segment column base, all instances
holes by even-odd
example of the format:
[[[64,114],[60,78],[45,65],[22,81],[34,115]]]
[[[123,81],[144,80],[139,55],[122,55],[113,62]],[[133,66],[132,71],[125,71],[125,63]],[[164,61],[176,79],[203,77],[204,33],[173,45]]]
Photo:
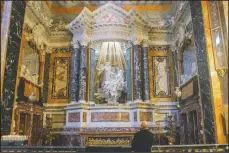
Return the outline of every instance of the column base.
[[[134,103],[138,103],[141,102],[139,103],[143,102],[141,99],[138,99],[134,100]]]
[[[76,101],[70,101],[69,105],[70,104],[76,104],[78,102]]]
[[[152,103],[150,102],[152,101],[148,100],[143,101],[146,103]]]

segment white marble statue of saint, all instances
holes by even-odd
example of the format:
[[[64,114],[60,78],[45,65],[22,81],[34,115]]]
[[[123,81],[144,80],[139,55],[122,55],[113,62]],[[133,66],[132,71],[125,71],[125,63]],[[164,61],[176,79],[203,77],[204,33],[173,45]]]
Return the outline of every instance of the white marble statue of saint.
[[[161,62],[159,64],[158,62],[157,69],[158,70],[157,73],[158,71],[156,78],[157,76],[156,80],[157,79],[158,86],[160,90],[160,91],[157,92],[163,91],[163,93],[164,91],[167,96],[168,92],[168,88],[167,79],[166,64]]]

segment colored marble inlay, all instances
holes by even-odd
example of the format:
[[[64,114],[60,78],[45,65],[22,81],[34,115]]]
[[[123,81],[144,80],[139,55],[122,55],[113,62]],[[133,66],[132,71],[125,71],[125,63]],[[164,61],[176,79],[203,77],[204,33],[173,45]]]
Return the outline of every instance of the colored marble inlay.
[[[68,116],[68,122],[80,122],[80,113],[78,112],[76,113],[69,113]]]
[[[68,84],[69,80],[69,76],[70,62],[70,57],[56,57],[55,60],[53,72],[53,81],[52,94],[52,98],[64,99],[68,98],[69,93],[68,95],[69,88]]]
[[[91,113],[91,121],[94,122],[128,122],[129,120],[129,113],[125,112],[126,113],[114,112],[93,112],[95,113]]]
[[[64,114],[52,114],[52,122],[55,123],[65,123],[65,121],[66,115]]]
[[[153,116],[152,112],[140,112],[140,121],[153,121]]]
[[[49,77],[50,60],[51,55],[50,53],[46,53],[45,56],[45,60],[44,75],[44,80],[43,95],[43,102],[46,103],[47,103],[48,95],[48,91]]]
[[[87,145],[88,144],[90,146],[130,146],[131,138],[129,137],[88,137]]]
[[[137,121],[137,112],[134,112],[134,121]]]
[[[87,122],[87,112],[83,112],[83,122]]]

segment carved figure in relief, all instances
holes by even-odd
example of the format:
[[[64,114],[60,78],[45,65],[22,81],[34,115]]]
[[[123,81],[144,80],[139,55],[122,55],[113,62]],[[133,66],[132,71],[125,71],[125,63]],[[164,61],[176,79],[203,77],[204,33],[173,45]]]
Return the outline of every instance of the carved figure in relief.
[[[165,93],[167,96],[169,91],[168,89],[167,78],[168,80],[167,76],[166,65],[165,59],[164,62],[158,62],[157,66],[156,64],[157,68],[157,71],[156,80],[159,90],[155,91],[157,92],[158,95],[160,91],[166,92]]]

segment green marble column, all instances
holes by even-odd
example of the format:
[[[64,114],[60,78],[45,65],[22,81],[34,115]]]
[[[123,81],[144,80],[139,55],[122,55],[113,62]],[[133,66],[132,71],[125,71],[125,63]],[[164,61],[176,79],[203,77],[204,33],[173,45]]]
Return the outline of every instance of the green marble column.
[[[202,107],[203,114],[204,130],[205,140],[207,144],[212,144],[216,142],[215,139],[215,131],[214,126],[213,110],[211,94],[212,93],[210,79],[209,68],[206,45],[206,39],[204,29],[203,17],[201,1],[190,1],[191,15],[192,20],[193,24],[193,30],[196,49],[196,53],[198,69],[199,80],[200,92]]]
[[[128,48],[126,51],[125,55],[123,56],[125,56],[126,64],[126,72],[125,70],[126,74],[125,72],[126,76],[127,92],[127,101],[132,101],[132,85],[131,70],[131,48]]]
[[[10,22],[9,29],[10,29],[8,34],[9,36],[7,41],[8,43],[6,46],[7,49],[6,58],[5,70],[2,95],[1,116],[1,134],[10,134],[13,108],[14,101],[16,94],[15,95],[16,81],[18,67],[18,63],[20,51],[21,43],[22,32],[24,20],[25,11],[26,3],[25,1],[12,1],[11,17]]]
[[[49,76],[50,61],[51,54],[50,53],[46,53],[45,55],[45,59],[44,74],[44,80],[43,84],[44,82],[43,91],[43,102],[46,103],[47,103],[48,97],[48,90]]]
[[[90,58],[90,84],[89,82],[90,86],[90,96],[89,101],[95,102],[95,94],[94,96],[95,90],[95,77],[96,67],[96,63],[98,56],[97,54],[96,56],[96,51],[94,49],[90,49],[90,55],[91,53]]]

